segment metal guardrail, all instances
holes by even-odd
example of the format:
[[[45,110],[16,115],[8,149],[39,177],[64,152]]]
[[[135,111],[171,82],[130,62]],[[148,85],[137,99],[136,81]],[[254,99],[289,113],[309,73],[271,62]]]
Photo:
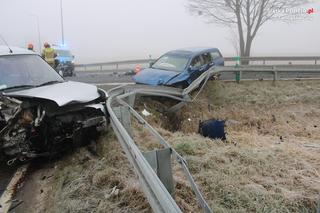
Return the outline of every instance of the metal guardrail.
[[[273,56],[271,57],[244,57],[240,58],[239,57],[240,61],[247,62],[262,62],[262,65],[266,65],[266,62],[288,62],[285,64],[289,65],[293,62],[307,62],[311,63],[315,65],[320,65],[318,62],[320,61],[320,56],[283,56],[281,57]],[[78,64],[74,66],[78,69],[83,69],[81,70],[86,71],[90,68],[94,68],[96,70],[100,70],[100,71],[104,70],[105,67],[110,67],[111,65],[114,69],[118,70],[120,65],[129,65],[144,64],[148,64],[156,59],[139,59],[137,60],[116,61],[110,62],[95,63],[85,64]],[[239,58],[235,57],[226,57],[224,58],[226,62],[234,62]]]
[[[133,103],[129,103],[124,100],[134,99],[136,95],[158,96],[172,98],[181,101],[185,100],[182,94],[183,90],[167,87],[143,87],[131,85],[127,87],[119,87],[108,91],[109,99],[108,97],[107,106],[110,116],[111,123],[116,134],[129,160],[135,169],[140,181],[143,190],[154,212],[182,212],[163,184],[151,167],[124,126],[124,123],[129,123],[123,121],[121,122],[115,111],[119,108],[119,105],[124,107],[142,124],[149,130],[151,134],[157,138],[160,144],[164,147],[170,149],[173,156],[182,168],[187,179],[190,183],[193,190],[203,211],[207,213],[211,213],[212,211],[206,202],[194,181],[187,166],[187,162],[166,142],[164,138],[133,109]]]
[[[99,63],[81,64],[77,64],[76,63],[75,68],[82,68],[85,72],[88,68],[92,67],[95,68],[100,71],[104,69],[103,68],[108,66],[108,67],[112,66],[117,70],[118,70],[120,65],[129,65],[144,64],[148,64],[156,59],[139,59],[137,60],[129,60],[123,61],[105,62]]]
[[[297,61],[302,62],[300,61],[305,61],[314,62],[315,65],[319,63],[317,62],[320,61],[320,56],[279,56],[272,56],[268,57],[243,57],[239,58],[241,60],[239,61],[248,62],[255,62],[259,61],[263,63],[265,66],[266,62],[273,62],[278,61],[276,62],[283,61],[289,62]],[[235,57],[225,57],[224,60],[227,61],[234,61],[238,58]]]

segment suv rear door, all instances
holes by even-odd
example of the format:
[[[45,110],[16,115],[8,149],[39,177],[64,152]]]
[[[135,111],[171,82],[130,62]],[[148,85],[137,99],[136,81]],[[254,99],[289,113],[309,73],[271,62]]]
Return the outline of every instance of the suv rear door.
[[[211,51],[210,54],[212,59],[212,63],[213,62],[215,66],[224,66],[224,59],[221,54],[218,50],[213,50],[215,51]]]
[[[193,82],[196,79],[205,71],[206,67],[206,65],[203,59],[202,55],[197,55],[191,60],[189,74],[190,72],[190,78],[189,83]]]

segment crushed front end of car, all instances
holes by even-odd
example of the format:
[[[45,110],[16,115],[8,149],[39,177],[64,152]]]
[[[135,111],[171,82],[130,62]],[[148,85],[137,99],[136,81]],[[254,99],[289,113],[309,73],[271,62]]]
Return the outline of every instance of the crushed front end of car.
[[[82,146],[96,140],[101,132],[106,128],[108,116],[106,106],[107,95],[105,91],[99,89],[95,86],[78,82],[66,81],[39,56],[32,52],[28,52],[22,49],[14,48],[12,52],[6,52],[6,48],[0,48],[0,95],[0,160],[4,160],[10,165],[16,162],[22,162],[39,157],[55,156],[71,148]]]
[[[10,165],[16,161],[26,161],[33,158],[45,156],[53,156],[73,147],[78,147],[97,139],[100,131],[104,130],[107,124],[106,119],[106,113],[104,107],[104,97],[101,97],[97,100],[89,104],[73,104],[60,107],[52,101],[37,99],[13,98],[2,95],[0,97],[0,146],[2,158],[6,160]]]

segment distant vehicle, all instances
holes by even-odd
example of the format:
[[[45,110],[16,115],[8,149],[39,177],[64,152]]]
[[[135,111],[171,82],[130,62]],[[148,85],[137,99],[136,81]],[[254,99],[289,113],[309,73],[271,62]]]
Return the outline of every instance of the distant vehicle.
[[[56,68],[57,72],[63,76],[73,76],[74,74],[74,57],[71,52],[68,48],[55,45],[52,46],[55,51],[57,55],[55,59],[56,61]]]
[[[16,161],[26,161],[31,158],[50,156],[55,155],[69,148],[79,146],[96,139],[100,132],[106,126],[107,114],[105,104],[108,95],[103,90],[99,89],[95,86],[78,82],[66,81],[49,65],[38,55],[34,52],[19,48],[12,48],[12,52],[7,46],[0,46],[0,154],[0,160],[6,160],[8,164],[12,164]]]
[[[158,59],[154,63],[150,64],[150,68],[145,69],[140,72],[133,77],[134,81],[139,84],[156,85],[161,85],[172,86],[180,88],[186,88],[203,73],[213,66],[224,66],[224,59],[220,52],[217,48],[190,48],[184,49],[171,51],[165,54]]]

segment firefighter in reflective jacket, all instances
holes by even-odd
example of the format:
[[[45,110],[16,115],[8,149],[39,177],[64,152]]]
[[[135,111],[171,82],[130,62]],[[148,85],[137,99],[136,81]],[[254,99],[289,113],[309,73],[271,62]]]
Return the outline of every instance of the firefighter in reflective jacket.
[[[55,57],[57,56],[54,49],[52,48],[51,47],[46,41],[44,44],[44,49],[42,55],[42,56],[48,64],[54,68],[55,68]]]

